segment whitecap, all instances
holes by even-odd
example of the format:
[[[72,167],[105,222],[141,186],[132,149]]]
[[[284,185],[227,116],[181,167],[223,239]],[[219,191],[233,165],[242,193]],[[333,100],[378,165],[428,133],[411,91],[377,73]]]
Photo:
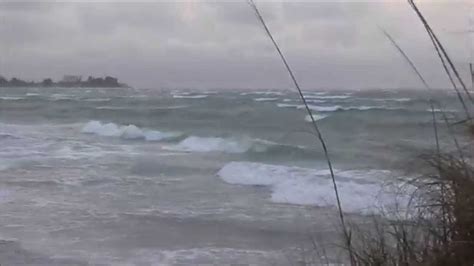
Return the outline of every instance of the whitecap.
[[[278,103],[277,106],[283,108],[296,108],[301,109],[299,108],[304,107],[304,105],[298,104],[292,104],[282,103]]]
[[[99,106],[94,109],[103,110],[126,110],[131,108],[124,106]]]
[[[332,106],[323,106],[309,105],[309,108],[312,110],[322,112],[331,112],[340,110],[344,109],[342,107],[338,105]]]
[[[82,129],[81,133],[95,134],[100,136],[113,137],[119,137],[125,139],[133,140],[137,140],[142,139],[148,141],[158,141],[173,138],[180,136],[181,135],[177,133],[165,132],[161,132],[156,130],[144,129],[138,127],[134,125],[117,125],[113,123],[103,123],[99,121],[89,121]]]
[[[176,105],[172,106],[164,106],[154,107],[150,109],[157,110],[168,110],[177,109],[181,109],[189,107],[189,105]]]
[[[412,100],[411,98],[365,98],[361,97],[363,98],[358,98],[356,99],[362,100],[366,100],[380,102],[386,102],[390,101],[401,102],[408,102]]]
[[[190,136],[171,148],[179,151],[198,152],[212,152],[216,151],[218,152],[239,153],[243,153],[247,151],[251,148],[252,144],[250,141],[239,141],[235,139],[228,138],[210,137],[204,137]]]
[[[408,102],[412,100],[411,98],[395,98],[393,99],[388,99],[390,100],[400,102]]]
[[[69,100],[74,98],[76,96],[72,95],[66,94],[61,94],[57,93],[59,94],[52,94],[50,97],[54,100]]]
[[[358,111],[379,110],[407,110],[404,108],[397,107],[379,106],[368,106],[364,105],[360,106],[348,106],[344,107],[339,105],[329,106],[323,106],[309,105],[309,109],[320,112],[325,112],[346,111]]]
[[[268,186],[272,189],[271,202],[303,205],[311,205],[323,207],[334,207],[336,202],[332,182],[328,170],[322,170],[247,162],[230,162],[220,169],[217,174],[221,179],[230,184]],[[344,212],[358,212],[367,213],[382,209],[390,210],[400,203],[402,207],[409,202],[409,197],[399,193],[400,186],[396,184],[390,188],[380,180],[385,180],[393,174],[387,170],[362,170],[340,171],[336,170],[337,182]]]
[[[210,95],[181,95],[175,94],[177,95],[173,95],[173,98],[177,98],[190,99],[199,99],[206,98]]]
[[[318,114],[312,114],[315,121],[321,120],[328,117],[328,115]],[[311,115],[306,115],[305,117],[305,121],[310,122],[312,122],[312,120],[310,116]]]
[[[2,96],[4,97],[0,97],[0,99],[5,100],[20,100],[24,99],[23,97],[15,96]]]
[[[96,134],[102,136],[114,136],[118,137],[121,135],[121,131],[117,125],[113,123],[109,123],[103,124],[102,122],[98,121],[90,121],[83,127],[82,132],[83,133]]]
[[[93,102],[107,102],[111,100],[111,98],[87,98],[89,99],[85,99],[82,101]]]
[[[269,101],[275,101],[279,99],[277,98],[255,98],[254,101],[262,102]]]
[[[349,95],[319,95],[315,96],[311,95],[306,95],[303,97],[307,98],[324,99],[346,99],[352,97]]]
[[[246,137],[235,138],[235,137],[224,138],[218,137],[206,137],[190,136],[177,144],[165,147],[164,148],[169,150],[189,152],[212,152],[235,153],[257,153],[274,152],[288,154],[285,151],[293,152],[300,151],[304,154],[306,152],[310,152],[307,147],[296,145],[284,144],[258,138],[254,139]]]
[[[306,102],[311,103],[324,103],[327,101],[323,100],[310,99],[306,99]]]
[[[175,105],[173,106],[155,106],[147,108],[145,109],[148,110],[166,110],[181,109],[189,107],[189,105]],[[130,106],[97,106],[99,107],[95,107],[95,109],[102,110],[125,110],[136,109],[136,107]]]
[[[253,91],[249,92],[244,92],[240,93],[241,96],[250,95],[250,94],[257,95],[283,95],[283,92],[277,91]]]
[[[433,110],[430,108],[426,109],[427,112],[433,112],[431,111],[438,112],[442,112],[449,113],[458,112],[458,110],[452,109],[444,109],[434,108]]]
[[[139,139],[144,138],[144,133],[141,129],[134,125],[130,125],[126,126],[123,126],[121,129],[121,137],[125,139]]]
[[[303,94],[306,95],[325,95],[329,92],[323,91],[303,91]]]

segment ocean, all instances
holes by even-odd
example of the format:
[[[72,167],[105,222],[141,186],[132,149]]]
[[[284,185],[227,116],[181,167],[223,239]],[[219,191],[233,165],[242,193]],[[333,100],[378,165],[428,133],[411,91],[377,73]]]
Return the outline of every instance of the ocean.
[[[338,222],[334,196],[325,157],[300,100],[294,90],[174,90],[110,88],[0,88],[0,265],[290,265],[300,260],[314,234],[325,240],[336,239]],[[401,187],[399,179],[417,174],[420,169],[420,155],[435,149],[432,115],[428,101],[431,96],[442,104],[444,112],[450,121],[462,120],[462,113],[455,95],[451,91],[441,90],[430,93],[423,90],[369,89],[365,90],[322,90],[306,91],[305,96],[326,141],[340,191],[343,209],[348,216],[360,219],[380,209],[392,209],[395,202],[405,202],[409,199],[394,192]],[[452,134],[457,134],[462,142],[462,130],[455,127],[448,131],[438,106],[435,111],[441,144],[446,148],[452,145]]]

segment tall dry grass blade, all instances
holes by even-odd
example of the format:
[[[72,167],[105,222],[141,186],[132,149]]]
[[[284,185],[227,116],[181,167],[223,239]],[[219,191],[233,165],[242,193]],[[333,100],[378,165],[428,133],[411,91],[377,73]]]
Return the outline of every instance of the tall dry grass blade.
[[[442,44],[439,40],[429,24],[426,20],[423,15],[418,8],[415,3],[414,0],[408,0],[410,4],[422,22],[426,29],[433,37],[443,54],[450,66],[457,79],[463,88],[466,94],[470,100],[474,103],[474,101],[466,86],[464,82],[460,76],[458,71],[454,64],[453,63],[450,57],[447,53],[446,50]]]
[[[470,101],[474,104],[474,100],[468,90],[465,84],[459,74],[451,59],[447,53],[444,47],[437,37],[429,24],[426,20],[421,12],[416,5],[413,0],[408,0],[408,2],[415,12],[425,28],[425,29],[429,35],[432,42],[438,54],[438,56],[442,62],[443,66],[453,85],[458,95],[458,97],[464,108],[467,116],[469,120],[471,119],[467,107],[464,102],[454,81],[451,76],[450,72],[447,67],[444,59],[448,62],[449,65]]]
[[[382,29],[381,29],[384,34],[390,41],[408,63],[413,71],[414,71],[427,90],[431,93],[432,89],[431,88],[418,70],[414,63],[397,43],[389,33]],[[441,115],[447,127],[450,134],[453,138],[455,146],[460,155],[460,159],[464,160],[464,155],[457,139],[452,129],[445,112],[442,109],[441,105],[438,102],[438,106],[441,111]],[[440,155],[440,149],[438,131],[436,124],[434,108],[435,102],[430,94],[430,106],[432,115],[434,132],[435,134],[437,154]]]
[[[262,25],[267,35],[271,41],[276,50],[280,57],[292,81],[296,88],[308,114],[310,118],[318,139],[323,149],[326,160],[329,168],[335,194],[337,203],[337,206],[341,223],[348,250],[351,263],[352,265],[356,264],[354,262],[351,245],[351,236],[346,226],[340,198],[339,193],[331,160],[330,159],[326,143],[309,107],[297,80],[293,72],[281,50],[270,31],[258,8],[253,0],[248,0],[249,5],[251,6],[255,13],[259,21]]]
[[[471,90],[474,90],[474,72],[473,63],[470,63],[469,66],[470,66],[470,70],[471,84]]]
[[[461,104],[466,115],[466,120],[465,118],[464,122],[472,120],[466,104],[450,72],[447,66],[444,58],[438,46],[436,41],[433,36],[429,31],[428,34],[437,54],[437,55],[440,60],[444,70],[448,77],[455,91],[459,101]]]
[[[430,98],[429,102],[432,115],[433,129],[434,129],[436,149],[438,154],[440,153],[440,147],[439,140],[438,131],[436,123],[436,118],[434,105],[434,101],[431,95],[431,88],[418,70],[413,62],[404,51],[393,38],[388,32],[381,28],[381,30],[391,43],[398,51],[416,74],[421,81],[425,87],[425,88],[429,90],[430,94]]]

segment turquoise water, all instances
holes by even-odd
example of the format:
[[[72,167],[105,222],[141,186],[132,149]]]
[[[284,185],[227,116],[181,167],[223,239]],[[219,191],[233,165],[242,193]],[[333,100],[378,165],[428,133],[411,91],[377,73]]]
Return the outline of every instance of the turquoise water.
[[[0,262],[7,265],[23,263],[34,265],[183,265],[203,263],[237,263],[265,265],[288,265],[288,259],[295,259],[307,241],[308,233],[316,231],[334,237],[335,222],[334,201],[324,156],[297,94],[291,91],[233,91],[153,90],[74,88],[1,88],[0,93],[0,170],[2,174],[0,180],[0,238],[10,240],[4,244],[11,253]],[[363,90],[357,91],[321,90],[304,93],[328,145],[342,193],[342,202],[346,212],[356,216],[369,213],[381,206],[389,208],[395,201],[391,191],[382,186],[388,181],[415,173],[412,166],[421,153],[434,149],[433,123],[426,92],[417,90]],[[441,103],[449,121],[462,120],[462,113],[454,95],[448,91],[437,91],[432,96]],[[442,119],[440,110],[436,110],[442,146],[450,147],[452,138]],[[454,127],[453,131],[462,140],[462,129]]]

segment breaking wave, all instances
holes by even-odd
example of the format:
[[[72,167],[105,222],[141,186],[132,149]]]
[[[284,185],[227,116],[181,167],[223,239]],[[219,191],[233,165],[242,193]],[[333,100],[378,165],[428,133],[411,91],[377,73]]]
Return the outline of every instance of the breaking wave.
[[[302,205],[312,205],[322,207],[334,207],[336,202],[332,184],[328,170],[323,170],[248,162],[230,162],[220,169],[217,174],[221,179],[230,184],[268,186],[272,189],[271,201],[278,203],[284,203]],[[383,181],[394,174],[387,170],[357,170],[341,171],[335,170],[338,178],[338,187],[344,212],[369,213],[382,208],[389,210],[397,203],[401,206],[408,203],[409,197],[400,192],[400,185],[394,184],[390,187]]]
[[[207,95],[186,95],[180,94],[177,94],[173,95],[173,98],[191,99],[199,99],[206,98],[209,96]]]
[[[81,131],[83,133],[107,137],[114,137],[129,140],[162,141],[173,142],[163,148],[169,150],[201,153],[214,152],[218,152],[234,154],[245,154],[252,156],[271,154],[273,157],[278,156],[286,156],[308,158],[316,158],[320,153],[305,147],[278,143],[261,139],[254,139],[246,137],[237,138],[235,137],[224,138],[220,137],[214,137],[186,136],[180,133],[164,132],[141,128],[134,125],[118,125],[114,123],[104,123],[100,121],[91,121],[84,125]]]
[[[244,92],[240,93],[241,96],[250,95],[283,95],[284,93],[280,91],[253,91],[249,92]]]
[[[82,133],[93,134],[101,136],[112,137],[119,137],[124,139],[135,140],[157,141],[176,138],[181,135],[176,133],[163,132],[155,130],[143,129],[131,124],[129,125],[119,125],[112,123],[103,123],[100,121],[90,121],[83,127],[81,131]]]
[[[313,117],[315,121],[321,120],[328,117],[329,115],[313,114]],[[310,116],[311,115],[306,115],[305,117],[305,121],[310,122],[312,122],[312,120]]]
[[[319,155],[318,151],[309,149],[305,147],[278,143],[266,140],[246,138],[232,138],[210,137],[189,136],[175,145],[170,146],[165,148],[176,151],[197,152],[205,153],[203,152],[219,152],[235,154],[245,154],[249,156],[265,156],[270,153],[272,157],[285,156],[309,158],[315,158]]]
[[[95,109],[102,110],[139,110],[139,109],[133,106],[97,106],[99,107],[95,107]],[[145,109],[143,110],[166,110],[181,109],[189,107],[189,105],[175,105],[173,106],[156,106],[148,107]]]
[[[410,98],[361,98],[361,99],[374,101],[383,102],[391,101],[400,102],[408,102],[413,100]]]
[[[279,99],[277,98],[255,98],[254,101],[261,102],[271,101],[275,101]]]
[[[359,111],[378,110],[382,111],[393,110],[407,110],[404,108],[397,107],[379,106],[368,106],[364,105],[360,106],[349,106],[345,107],[337,105],[333,106],[321,106],[309,105],[310,109],[315,111],[324,112],[345,111]]]
[[[304,105],[296,104],[279,103],[278,103],[277,106],[283,108],[297,108],[299,109],[304,108]]]
[[[322,112],[326,112],[349,111],[356,111],[379,110],[407,110],[404,108],[397,107],[381,106],[368,106],[364,105],[360,106],[345,106],[337,105],[327,106],[323,106],[308,104],[309,108],[314,111]],[[292,108],[303,109],[306,107],[302,104],[296,104],[278,103],[277,106],[283,108]]]
[[[205,137],[189,136],[176,145],[170,148],[174,150],[193,152],[218,152],[239,153],[243,153],[250,149],[252,145],[251,142],[240,141],[228,138],[210,137]]]
[[[108,102],[112,100],[111,98],[85,98],[87,99],[83,99],[83,101],[90,102]]]
[[[2,100],[9,101],[7,100],[14,101],[22,100],[26,99],[24,97],[16,96],[2,96],[4,97],[0,97],[0,100]]]
[[[313,99],[347,99],[351,97],[352,96],[346,95],[304,95],[304,98]]]

